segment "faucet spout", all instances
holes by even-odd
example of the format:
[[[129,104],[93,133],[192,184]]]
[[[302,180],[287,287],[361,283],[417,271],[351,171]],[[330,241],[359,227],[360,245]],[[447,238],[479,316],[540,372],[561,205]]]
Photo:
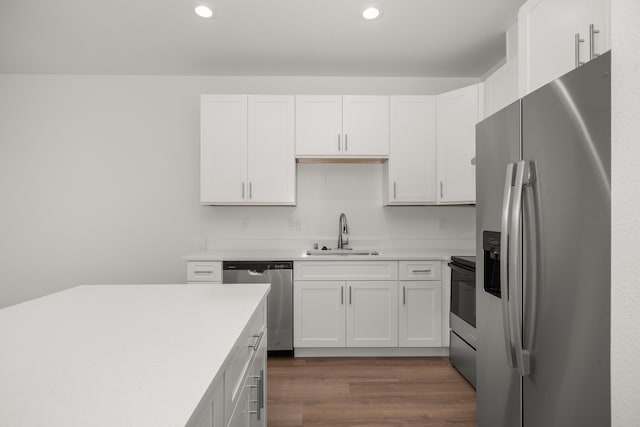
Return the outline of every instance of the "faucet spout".
[[[343,213],[341,213],[339,219],[339,232],[337,248],[340,249],[344,249],[349,243],[349,230],[346,215]]]

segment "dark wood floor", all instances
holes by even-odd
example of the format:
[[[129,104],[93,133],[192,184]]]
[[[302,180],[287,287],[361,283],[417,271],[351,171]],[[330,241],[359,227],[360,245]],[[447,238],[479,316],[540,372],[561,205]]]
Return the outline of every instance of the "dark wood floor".
[[[359,427],[425,426],[476,427],[476,412],[475,391],[450,364],[447,358],[269,358],[268,363],[268,427],[306,426]]]

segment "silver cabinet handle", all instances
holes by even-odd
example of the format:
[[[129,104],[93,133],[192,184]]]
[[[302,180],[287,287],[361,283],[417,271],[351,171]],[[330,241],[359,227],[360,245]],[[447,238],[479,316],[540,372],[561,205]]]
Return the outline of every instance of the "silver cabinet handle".
[[[393,187],[393,198],[396,199],[397,197],[397,192],[396,183],[394,180]]]
[[[509,260],[508,253],[500,263],[500,279],[501,299],[503,323],[503,329],[505,341],[505,346],[507,354],[507,361],[510,368],[515,367],[515,363],[511,336],[508,298]],[[503,251],[507,250],[509,242],[509,237],[510,211],[512,192],[512,183],[514,168],[514,163],[507,164],[506,170],[501,219],[501,247]]]
[[[431,273],[432,270],[430,269],[422,269],[420,270],[413,270],[410,272],[415,273]]]
[[[403,305],[406,305],[406,288],[407,287],[403,286]]]
[[[245,197],[245,182],[242,182],[242,199],[246,198]]]
[[[345,151],[348,151],[348,134],[345,134]]]
[[[442,199],[443,195],[443,181],[440,181],[440,196]]]
[[[519,254],[521,246],[521,233],[520,233],[522,214],[522,201],[525,170],[525,162],[522,160],[516,163],[516,168],[513,194],[511,220],[509,236],[510,240],[508,248],[509,268],[509,285],[511,288],[509,302],[511,306],[511,328],[516,360],[518,370],[521,376],[529,375],[529,352],[523,349],[522,340],[522,263]]]
[[[261,420],[261,411],[264,407],[264,371],[261,368],[260,375],[253,375],[249,377],[256,380],[256,384],[247,385],[250,388],[256,388],[257,399],[255,400],[250,399],[249,403],[256,403],[256,411],[247,411],[251,414],[256,414],[257,420]]]
[[[211,270],[198,270],[194,271],[194,274],[209,274],[209,275],[213,274],[213,271]]]
[[[263,409],[265,400],[264,397],[264,369],[261,369],[260,372],[259,388],[258,389],[259,395],[258,393],[259,405],[260,409]]]
[[[349,303],[351,306],[352,302],[352,289],[350,285],[349,287]]]
[[[264,331],[263,331],[258,335],[253,335],[253,338],[257,338],[256,342],[253,344],[246,347],[253,348],[254,351],[257,351],[259,347],[261,342],[264,335]]]
[[[338,134],[338,152],[342,151],[341,150],[341,136],[342,135]]]
[[[592,60],[597,57],[599,56],[599,54],[595,52],[595,34],[599,34],[600,30],[595,29],[594,23],[589,25],[590,48],[590,58],[588,59]]]
[[[341,286],[341,305],[344,305],[344,286]]]
[[[580,44],[584,42],[585,40],[580,38],[580,34],[579,33],[575,33],[575,68],[577,68],[585,63],[580,60]]]
[[[252,182],[249,182],[249,199],[252,199]]]

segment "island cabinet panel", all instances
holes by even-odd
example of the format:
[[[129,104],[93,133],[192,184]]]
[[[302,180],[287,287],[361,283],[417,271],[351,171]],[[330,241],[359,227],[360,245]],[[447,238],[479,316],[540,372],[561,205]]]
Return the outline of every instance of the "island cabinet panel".
[[[230,414],[241,399],[241,395],[245,392],[244,387],[246,380],[257,351],[262,343],[267,338],[266,331],[266,306],[262,305],[256,313],[245,329],[243,333],[236,343],[232,351],[232,357],[230,357],[230,362],[225,372],[225,385],[226,411]]]

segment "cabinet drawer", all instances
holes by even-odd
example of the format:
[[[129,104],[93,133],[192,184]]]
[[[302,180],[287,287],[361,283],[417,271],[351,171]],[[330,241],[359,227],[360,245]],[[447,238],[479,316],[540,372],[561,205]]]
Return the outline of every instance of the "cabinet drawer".
[[[225,387],[226,413],[230,415],[243,391],[243,385],[255,354],[260,344],[267,340],[266,327],[266,305],[262,304],[247,325],[231,352],[229,357],[230,363],[225,373]]]
[[[400,261],[399,266],[399,272],[400,280],[441,280],[441,261]]]
[[[350,280],[354,281],[361,280],[398,280],[398,263],[391,261],[305,261],[294,263],[294,280]]]
[[[187,263],[187,282],[222,282],[222,263],[218,261],[191,261]]]

